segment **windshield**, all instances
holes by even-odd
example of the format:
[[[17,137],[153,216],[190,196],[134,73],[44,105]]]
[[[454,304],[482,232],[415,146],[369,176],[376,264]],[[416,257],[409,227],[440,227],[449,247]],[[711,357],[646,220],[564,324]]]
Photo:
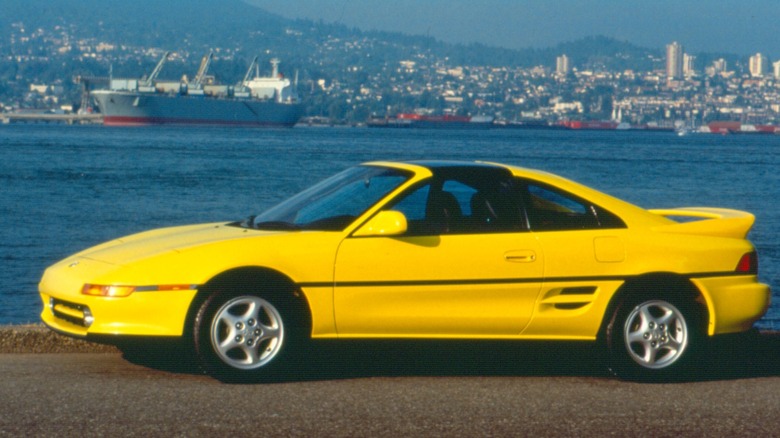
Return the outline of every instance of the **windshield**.
[[[411,175],[403,170],[370,166],[357,166],[343,171],[301,192],[261,214],[249,218],[240,224],[243,227],[268,230],[315,230],[338,231],[343,229],[373,205],[408,179]]]

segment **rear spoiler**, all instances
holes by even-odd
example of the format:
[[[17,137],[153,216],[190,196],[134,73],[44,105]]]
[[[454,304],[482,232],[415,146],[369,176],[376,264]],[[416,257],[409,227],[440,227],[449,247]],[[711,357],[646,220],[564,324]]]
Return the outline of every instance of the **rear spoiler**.
[[[743,211],[727,209],[702,207],[686,207],[671,209],[656,209],[648,210],[652,213],[669,218],[686,218],[686,221],[655,227],[654,229],[660,232],[690,234],[738,238],[745,238],[754,224],[755,218],[753,214]],[[699,220],[687,220],[687,218],[694,218]]]

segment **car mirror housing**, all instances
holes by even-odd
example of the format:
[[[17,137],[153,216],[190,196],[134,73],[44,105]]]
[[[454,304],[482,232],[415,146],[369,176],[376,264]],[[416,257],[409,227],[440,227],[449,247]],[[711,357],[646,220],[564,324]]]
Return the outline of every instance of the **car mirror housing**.
[[[408,224],[405,215],[401,212],[390,210],[386,210],[380,212],[372,218],[355,232],[353,234],[354,237],[387,236],[395,236],[400,235],[406,232]]]

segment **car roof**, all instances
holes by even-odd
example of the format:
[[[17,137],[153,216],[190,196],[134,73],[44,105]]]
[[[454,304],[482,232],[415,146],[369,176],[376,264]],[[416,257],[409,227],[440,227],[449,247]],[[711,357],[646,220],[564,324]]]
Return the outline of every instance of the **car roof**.
[[[497,163],[491,163],[479,161],[438,160],[412,160],[410,161],[379,161],[363,163],[365,165],[385,166],[403,168],[410,170],[425,168],[433,173],[437,173],[444,171],[462,169],[502,169],[507,170],[511,167]]]
[[[495,164],[497,163],[490,163],[478,161],[468,161],[446,160],[417,160],[413,161],[409,161],[408,163],[425,167],[433,170],[447,168],[506,168],[506,166]]]

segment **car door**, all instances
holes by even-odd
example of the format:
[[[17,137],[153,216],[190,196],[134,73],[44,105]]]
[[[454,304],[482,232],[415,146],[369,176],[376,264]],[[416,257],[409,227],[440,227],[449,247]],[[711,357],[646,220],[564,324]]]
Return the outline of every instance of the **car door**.
[[[460,180],[455,176],[436,179],[419,187],[388,208],[402,212],[407,218],[409,229],[405,235],[393,237],[349,237],[342,242],[336,256],[334,299],[336,324],[339,336],[350,337],[372,336],[407,337],[490,337],[515,336],[521,332],[530,319],[540,287],[544,261],[537,239],[528,231],[519,207],[510,195],[497,193],[493,173]],[[503,218],[487,217],[481,197],[484,190],[495,200],[499,198],[506,213]]]
[[[626,255],[625,240],[627,230],[622,220],[604,209],[574,195],[542,184],[526,182],[526,205],[531,231],[536,237],[545,254],[544,279],[532,320],[522,335],[529,337],[558,337],[594,339],[601,324],[605,310],[613,294],[624,282],[626,273],[624,269]]]

